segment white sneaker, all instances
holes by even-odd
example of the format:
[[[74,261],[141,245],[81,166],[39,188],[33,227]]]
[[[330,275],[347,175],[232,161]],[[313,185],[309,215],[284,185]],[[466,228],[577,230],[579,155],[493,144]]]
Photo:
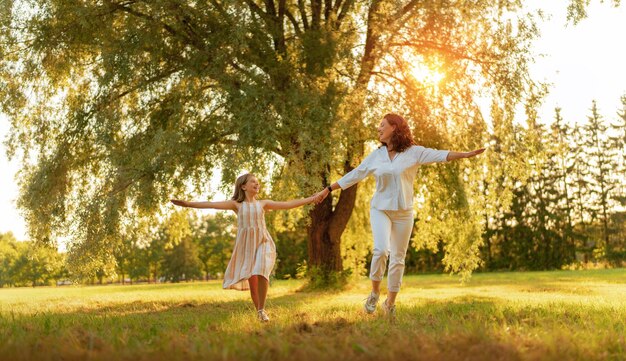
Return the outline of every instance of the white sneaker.
[[[382,304],[382,306],[381,307],[385,315],[391,320],[395,320],[396,312],[396,308],[395,304],[390,306],[388,304],[386,299]]]
[[[270,320],[269,316],[267,314],[264,309],[262,309],[257,311],[259,320],[262,322],[269,322]]]
[[[369,314],[375,312],[379,298],[379,294],[377,294],[373,292],[372,291],[366,300],[366,301],[364,305],[365,312]]]

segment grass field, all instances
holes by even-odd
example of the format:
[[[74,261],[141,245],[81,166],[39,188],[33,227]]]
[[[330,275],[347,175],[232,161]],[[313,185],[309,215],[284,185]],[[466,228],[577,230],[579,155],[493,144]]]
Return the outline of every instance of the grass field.
[[[368,292],[368,281],[364,278],[342,292],[298,292],[302,281],[277,281],[273,283],[266,308],[272,319],[269,324],[259,324],[246,292],[222,290],[220,282],[151,285],[0,289],[0,360],[98,360],[121,359],[164,360],[210,359],[231,360],[608,360],[626,360],[626,269],[610,270],[475,274],[468,284],[461,285],[457,278],[444,275],[406,276],[398,301],[397,320],[393,324],[379,314],[367,315],[362,312],[362,303]]]

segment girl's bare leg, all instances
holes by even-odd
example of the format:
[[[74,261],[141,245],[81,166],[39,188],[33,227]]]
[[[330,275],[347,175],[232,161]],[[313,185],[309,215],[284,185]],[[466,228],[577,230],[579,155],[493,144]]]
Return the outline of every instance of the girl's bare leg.
[[[258,283],[258,309],[264,309],[269,284],[268,280],[264,277],[263,276],[259,276],[257,277]]]
[[[263,308],[259,308],[259,293],[258,276],[254,275],[255,276],[251,276],[248,280],[250,287],[250,291],[251,297],[255,307],[258,310]]]

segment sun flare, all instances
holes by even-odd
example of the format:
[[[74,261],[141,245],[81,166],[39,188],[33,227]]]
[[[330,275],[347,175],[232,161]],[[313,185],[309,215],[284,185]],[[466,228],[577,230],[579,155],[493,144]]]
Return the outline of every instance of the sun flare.
[[[444,73],[436,69],[434,69],[422,63],[412,63],[409,68],[410,74],[417,82],[427,85],[436,86],[444,79],[445,75]]]

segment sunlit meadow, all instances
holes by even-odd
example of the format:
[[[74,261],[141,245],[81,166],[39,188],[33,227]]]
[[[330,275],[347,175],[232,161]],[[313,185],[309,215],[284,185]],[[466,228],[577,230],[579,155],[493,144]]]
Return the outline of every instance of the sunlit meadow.
[[[189,359],[254,360],[315,360],[332,359],[393,360],[622,360],[626,357],[626,269],[606,270],[475,274],[467,285],[460,284],[457,278],[446,275],[406,276],[399,300],[396,322],[391,322],[381,314],[365,315],[360,306],[368,291],[368,281],[364,279],[354,283],[350,289],[334,292],[301,292],[302,280],[273,281],[267,308],[272,321],[268,324],[258,323],[246,292],[224,291],[218,281],[175,284],[0,289],[0,358],[53,360],[102,359],[184,360]]]

